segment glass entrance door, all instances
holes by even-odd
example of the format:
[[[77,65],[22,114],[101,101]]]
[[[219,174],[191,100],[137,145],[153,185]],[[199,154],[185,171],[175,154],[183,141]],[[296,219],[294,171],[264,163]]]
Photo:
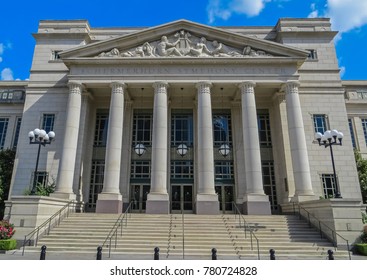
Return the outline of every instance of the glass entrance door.
[[[132,201],[133,202],[132,207],[132,211],[135,212],[141,213],[145,212],[146,208],[146,206],[147,196],[150,190],[150,185],[132,185],[131,188],[130,197],[130,201]]]
[[[223,214],[228,213],[233,213],[233,206],[232,204],[234,196],[233,190],[233,186],[231,185],[220,185],[215,187],[215,190],[218,195],[218,198],[220,206],[220,210]]]
[[[192,185],[180,184],[173,184],[175,185],[171,185],[171,213],[181,213],[182,209],[185,213],[192,213],[193,211],[193,194],[192,189],[193,189]]]

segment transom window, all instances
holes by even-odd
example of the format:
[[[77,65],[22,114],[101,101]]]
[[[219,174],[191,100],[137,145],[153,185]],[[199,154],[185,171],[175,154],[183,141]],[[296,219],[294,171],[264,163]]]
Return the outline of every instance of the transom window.
[[[131,166],[131,178],[150,178],[151,164],[151,162],[149,161],[132,161]]]
[[[215,179],[233,179],[234,177],[234,172],[233,161],[215,161]]]
[[[96,119],[95,131],[94,142],[94,146],[97,147],[105,147],[106,145],[107,140],[108,122],[109,115],[108,112],[97,112]]]
[[[230,113],[218,113],[214,112],[213,115],[213,134],[214,146],[220,146],[224,143],[230,144],[232,143],[231,122],[231,117]]]
[[[367,99],[367,90],[357,90],[357,95],[359,99]]]
[[[21,117],[17,117],[16,119],[15,130],[14,135],[12,148],[15,149],[17,148],[18,141],[19,137],[20,129],[22,119]]]
[[[315,133],[319,132],[323,134],[324,132],[328,130],[327,119],[325,114],[316,114],[312,116],[314,117],[313,118],[314,128]]]
[[[193,142],[193,119],[191,114],[173,114],[171,118],[171,146],[177,146],[183,143],[188,146],[192,146]]]
[[[133,124],[133,143],[134,147],[137,143],[144,144],[146,146],[151,146],[152,140],[152,129],[153,117],[151,113],[146,113],[148,114],[136,114],[134,115]]]
[[[178,179],[193,179],[194,175],[193,161],[171,161],[171,178]]]
[[[0,118],[0,149],[3,149],[4,147],[5,141],[8,125],[9,118]]]

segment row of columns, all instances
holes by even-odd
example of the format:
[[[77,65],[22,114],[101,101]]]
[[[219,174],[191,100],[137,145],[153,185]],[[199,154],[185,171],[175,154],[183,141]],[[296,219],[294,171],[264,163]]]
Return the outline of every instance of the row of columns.
[[[243,136],[245,163],[246,191],[244,197],[244,212],[248,214],[270,214],[270,202],[263,189],[261,160],[257,120],[255,96],[255,82],[248,81],[240,84],[241,96]],[[210,82],[198,82],[197,86],[197,154],[198,166],[196,208],[197,214],[219,214],[219,204],[215,189],[213,138],[212,116]],[[125,84],[120,82],[113,82],[111,86],[110,115],[109,120],[106,150],[104,183],[102,192],[98,196],[96,212],[118,213],[122,211],[122,196],[120,192],[120,173],[123,129]],[[147,201],[147,213],[169,213],[169,201],[167,184],[168,132],[168,82],[155,82],[154,87],[153,128],[152,143],[151,174],[151,189]],[[286,88],[287,114],[293,167],[295,176],[296,199],[302,201],[301,197],[313,195],[303,122],[298,90],[299,85],[295,82],[288,82]],[[82,85],[75,83],[70,83],[64,141],[55,196],[70,199],[74,198],[73,189],[73,180],[80,119]]]

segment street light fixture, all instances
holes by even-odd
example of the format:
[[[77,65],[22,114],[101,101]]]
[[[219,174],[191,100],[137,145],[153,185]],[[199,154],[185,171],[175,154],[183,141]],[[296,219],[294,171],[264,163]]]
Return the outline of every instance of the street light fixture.
[[[324,146],[325,148],[330,147],[330,151],[332,163],[334,180],[335,184],[335,192],[334,197],[337,198],[342,198],[339,188],[336,175],[334,159],[332,146],[335,145],[342,145],[343,133],[336,130],[328,130],[323,133],[318,132],[314,135],[319,144],[319,146]]]
[[[31,195],[34,195],[36,192],[37,177],[39,158],[41,146],[45,146],[52,143],[51,142],[55,139],[55,133],[52,131],[48,132],[47,134],[45,130],[41,130],[37,128],[34,130],[29,132],[28,134],[29,140],[29,144],[37,144],[38,146],[38,150],[36,163],[33,181],[33,185],[31,191]]]
[[[176,148],[176,152],[182,157],[183,157],[187,154],[188,150],[188,148],[185,144],[181,144]]]

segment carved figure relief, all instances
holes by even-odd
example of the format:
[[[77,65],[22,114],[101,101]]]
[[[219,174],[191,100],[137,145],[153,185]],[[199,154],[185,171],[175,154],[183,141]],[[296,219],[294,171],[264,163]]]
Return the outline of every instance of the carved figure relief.
[[[244,46],[242,50],[228,46],[216,40],[210,42],[204,37],[200,38],[192,35],[184,30],[182,30],[169,38],[166,36],[162,36],[160,41],[146,42],[142,45],[132,49],[121,51],[115,48],[107,52],[103,52],[98,55],[98,57],[173,57],[268,57],[272,55],[262,50],[256,50],[248,46]]]

